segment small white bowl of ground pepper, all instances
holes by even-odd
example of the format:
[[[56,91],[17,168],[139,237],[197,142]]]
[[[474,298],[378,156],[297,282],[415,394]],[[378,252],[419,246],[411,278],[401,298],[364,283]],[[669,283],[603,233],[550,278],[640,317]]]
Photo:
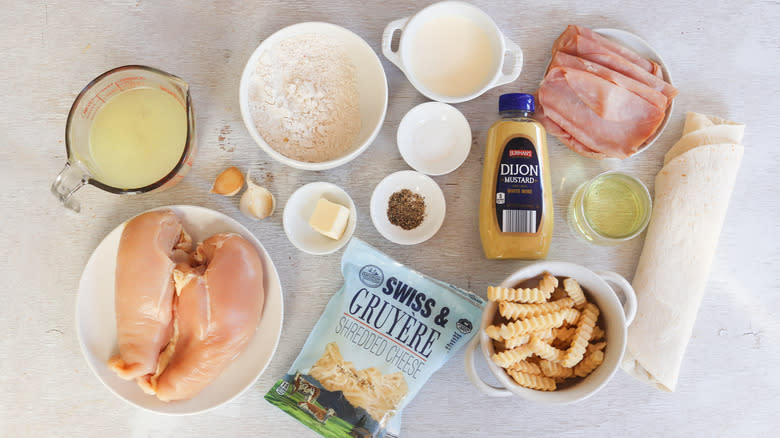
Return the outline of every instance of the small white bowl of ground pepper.
[[[392,242],[404,245],[413,245],[426,241],[436,234],[443,222],[446,210],[446,204],[443,192],[436,182],[431,178],[419,172],[413,171],[399,171],[384,178],[375,188],[371,198],[370,211],[372,222],[379,233],[384,237]]]

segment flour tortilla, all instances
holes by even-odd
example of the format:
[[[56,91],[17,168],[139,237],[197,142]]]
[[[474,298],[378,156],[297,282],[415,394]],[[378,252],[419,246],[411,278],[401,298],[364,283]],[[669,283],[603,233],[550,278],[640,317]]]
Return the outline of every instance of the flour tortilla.
[[[720,233],[744,149],[740,143],[745,126],[717,118],[688,112],[683,138],[669,150],[666,163],[656,177],[654,207],[645,241],[633,283],[638,299],[638,314],[629,329],[627,349],[622,366],[628,373],[639,379],[666,391],[674,391],[684,353],[689,340],[710,271]]]
[[[664,165],[668,164],[674,158],[692,149],[704,145],[721,144],[739,144],[744,134],[744,124],[728,121],[724,119],[712,116],[706,116],[698,113],[688,112],[682,138],[665,154],[664,161]]]

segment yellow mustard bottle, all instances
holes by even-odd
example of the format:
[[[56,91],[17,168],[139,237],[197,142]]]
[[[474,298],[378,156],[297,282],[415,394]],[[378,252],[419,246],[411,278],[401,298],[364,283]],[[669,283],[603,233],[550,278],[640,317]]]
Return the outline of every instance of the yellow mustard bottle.
[[[535,108],[533,95],[512,92],[499,97],[499,111],[502,118],[494,123],[488,131],[481,189],[479,213],[480,236],[485,254],[488,259],[541,259],[547,256],[553,232],[553,206],[545,128],[531,117]]]

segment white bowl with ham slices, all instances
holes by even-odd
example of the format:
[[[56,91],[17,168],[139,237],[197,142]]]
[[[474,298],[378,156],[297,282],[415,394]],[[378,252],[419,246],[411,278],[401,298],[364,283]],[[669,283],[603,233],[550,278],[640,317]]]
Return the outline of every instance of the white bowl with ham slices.
[[[672,112],[677,89],[672,85],[669,70],[658,53],[643,39],[632,33],[617,29],[604,28],[592,30],[580,26],[570,25],[553,44],[553,54],[538,93],[537,116],[550,134],[579,154],[591,158],[613,158],[624,159],[648,149],[666,128]]]
[[[226,215],[206,208],[193,206],[174,206],[162,208],[173,210],[180,218],[186,230],[196,243],[218,233],[237,233],[253,245],[258,252],[263,266],[263,285],[265,300],[261,318],[254,335],[245,348],[218,377],[191,399],[167,402],[163,402],[153,395],[145,394],[134,380],[122,380],[106,364],[117,352],[117,325],[115,309],[115,275],[118,245],[126,222],[121,224],[107,235],[94,251],[84,269],[80,282],[76,305],[76,328],[82,352],[89,366],[101,382],[114,394],[134,406],[157,413],[171,415],[195,414],[218,407],[236,398],[249,388],[267,367],[276,350],[281,332],[283,313],[283,300],[280,280],[273,262],[261,243],[246,228]]]

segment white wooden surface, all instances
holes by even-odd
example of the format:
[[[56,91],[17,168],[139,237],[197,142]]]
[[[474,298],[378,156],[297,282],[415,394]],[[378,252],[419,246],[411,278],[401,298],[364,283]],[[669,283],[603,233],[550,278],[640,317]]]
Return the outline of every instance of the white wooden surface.
[[[713,2],[707,1],[475,1],[495,19],[501,29],[525,51],[525,65],[520,80],[459,106],[471,123],[475,141],[468,161],[454,173],[435,178],[445,192],[449,209],[444,226],[432,240],[414,247],[397,246],[381,238],[370,223],[368,207],[372,187],[387,173],[407,168],[394,145],[395,131],[403,113],[424,100],[393,65],[382,58],[391,91],[387,118],[379,137],[361,158],[330,172],[303,172],[273,162],[253,144],[241,121],[237,97],[239,77],[246,59],[260,41],[285,25],[314,20],[333,22],[353,30],[378,51],[384,24],[422,8],[417,2],[125,1],[7,1],[0,17],[0,76],[4,97],[0,110],[0,281],[0,436],[209,436],[312,436],[311,432],[261,398],[272,382],[288,369],[332,293],[340,286],[339,253],[314,257],[297,251],[283,235],[280,211],[264,223],[252,222],[239,214],[237,201],[206,193],[217,171],[234,164],[250,170],[276,195],[281,207],[297,186],[319,180],[338,183],[354,197],[360,217],[356,235],[415,268],[479,293],[528,261],[485,261],[479,242],[476,213],[485,134],[496,115],[497,98],[502,92],[536,90],[553,40],[568,23],[626,29],[646,38],[664,58],[680,91],[673,120],[653,149],[617,165],[581,158],[550,137],[556,231],[548,259],[579,262],[592,268],[613,270],[631,278],[643,239],[612,248],[595,248],[575,240],[565,224],[565,208],[575,185],[607,168],[617,167],[637,175],[651,187],[664,153],[680,135],[685,110],[709,113],[747,123],[745,154],[705,296],[684,363],[676,394],[661,393],[619,372],[605,389],[585,403],[562,407],[535,406],[518,399],[494,399],[481,395],[465,378],[461,352],[438,372],[403,413],[403,436],[766,436],[775,434],[780,409],[778,249],[778,164],[780,41],[777,30],[780,6],[772,1]],[[156,206],[188,203],[213,208],[237,218],[260,238],[273,257],[285,288],[285,315],[281,346],[267,371],[243,397],[208,414],[181,418],[162,417],[135,409],[113,396],[94,378],[81,355],[75,333],[74,306],[80,272],[96,244],[123,219]],[[80,215],[63,210],[49,193],[49,185],[66,160],[63,139],[66,115],[75,95],[91,79],[109,68],[132,63],[148,64],[181,76],[191,83],[197,117],[199,150],[193,171],[176,187],[160,194],[120,198],[88,186],[78,194],[84,208]]]

